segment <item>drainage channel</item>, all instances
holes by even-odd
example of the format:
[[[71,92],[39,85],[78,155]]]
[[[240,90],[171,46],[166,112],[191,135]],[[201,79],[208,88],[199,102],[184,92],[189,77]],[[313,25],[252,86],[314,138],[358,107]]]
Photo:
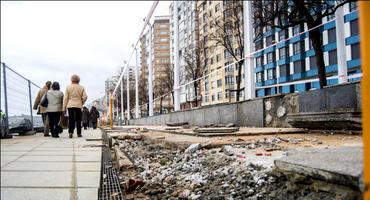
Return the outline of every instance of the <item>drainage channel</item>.
[[[117,172],[113,165],[112,161],[111,154],[108,143],[108,139],[107,135],[103,130],[102,134],[103,138],[102,155],[101,171],[100,186],[98,192],[98,200],[124,200],[123,194],[121,189],[117,175]]]

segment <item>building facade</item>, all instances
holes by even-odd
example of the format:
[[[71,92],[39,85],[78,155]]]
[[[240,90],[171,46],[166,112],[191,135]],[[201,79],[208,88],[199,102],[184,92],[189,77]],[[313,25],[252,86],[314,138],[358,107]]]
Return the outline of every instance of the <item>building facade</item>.
[[[202,100],[202,105],[207,105],[228,102],[235,102],[236,98],[236,94],[238,74],[238,65],[233,64],[236,60],[230,53],[230,51],[226,49],[225,45],[220,45],[215,37],[222,37],[222,34],[218,34],[215,32],[222,32],[223,25],[226,25],[236,19],[230,15],[236,14],[234,13],[230,13],[230,5],[227,4],[234,2],[220,1],[198,1],[197,6],[199,14],[199,36],[201,43],[204,43],[203,50],[201,54],[201,60],[205,65],[205,74],[211,74],[202,80],[201,88]],[[233,27],[227,37],[231,40],[230,45],[236,55],[240,58],[242,57],[239,48],[242,47],[237,41],[241,35],[241,40],[243,40],[242,36],[243,34],[243,24],[240,23],[240,32],[237,32]],[[244,78],[241,78],[241,88],[244,88]],[[244,98],[244,93],[242,89],[240,96],[240,100]],[[234,4],[240,6],[242,5],[241,1]],[[241,10],[237,15],[242,16]],[[241,76],[244,77],[244,73],[243,70]]]
[[[151,26],[151,31],[146,32],[141,39],[141,57],[140,78],[141,84],[140,88],[148,88],[148,82],[149,72],[148,68],[149,66],[149,62],[151,62],[153,71],[152,81],[153,85],[153,95],[155,100],[153,110],[155,114],[167,112],[173,109],[172,103],[172,99],[170,94],[163,98],[159,98],[163,95],[169,92],[168,84],[169,78],[168,78],[170,66],[170,29],[169,16],[155,16],[153,24]],[[149,48],[151,48],[152,55],[152,59],[149,61]],[[151,37],[151,45],[149,42],[149,37]],[[142,108],[142,110],[147,110],[147,108]],[[143,96],[143,94],[139,96]]]
[[[174,2],[170,4],[170,24],[171,38],[170,42],[171,52],[171,63],[175,63],[174,59],[175,59],[175,36],[176,32],[179,46],[179,63],[180,85],[182,85],[192,80],[190,73],[189,74],[190,67],[194,67],[188,62],[196,63],[196,52],[198,48],[199,37],[198,18],[197,1],[177,1],[176,8]],[[189,108],[193,106],[192,102],[197,99],[194,93],[194,89],[193,85],[189,85],[180,88],[180,105],[181,109]],[[175,29],[176,28],[175,17],[177,17],[178,21],[177,27],[178,31],[177,33]],[[190,58],[195,58],[191,61]],[[178,10],[176,13],[174,9]]]
[[[315,54],[308,36],[308,29],[306,24],[302,24],[284,30],[268,27],[258,27],[254,26],[254,29],[261,29],[262,38],[254,35],[255,39],[254,46],[256,51],[262,50],[254,54],[255,78],[256,97],[283,93],[290,93],[319,89],[318,73]],[[320,28],[322,35],[325,67],[328,82],[328,86],[338,84],[338,71],[340,67],[345,67],[347,71],[348,81],[355,81],[360,79],[361,71],[359,44],[358,15],[357,2],[345,4],[343,7],[344,19],[344,37],[338,38],[335,16],[335,15],[323,18],[323,24]],[[345,40],[345,54],[340,55],[336,48]],[[343,59],[344,66],[339,66],[340,59]],[[303,32],[306,33],[298,35]]]

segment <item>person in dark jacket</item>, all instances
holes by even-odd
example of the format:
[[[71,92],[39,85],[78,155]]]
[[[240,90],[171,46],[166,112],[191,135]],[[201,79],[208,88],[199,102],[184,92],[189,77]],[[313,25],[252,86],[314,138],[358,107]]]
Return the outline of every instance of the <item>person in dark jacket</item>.
[[[84,130],[87,130],[89,122],[90,114],[88,108],[84,106],[82,110],[82,125],[84,128]]]
[[[97,120],[100,116],[98,111],[97,111],[96,107],[92,106],[92,108],[90,110],[90,120],[92,124],[94,130],[95,129],[97,128]]]

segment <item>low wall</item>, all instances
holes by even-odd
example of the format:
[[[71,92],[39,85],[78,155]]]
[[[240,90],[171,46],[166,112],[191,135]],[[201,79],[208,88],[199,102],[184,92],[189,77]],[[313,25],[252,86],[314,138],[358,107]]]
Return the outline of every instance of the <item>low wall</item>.
[[[129,125],[165,125],[166,122],[187,122],[191,125],[198,125],[203,126],[209,124],[224,124],[233,123],[238,126],[261,127],[291,127],[287,122],[287,115],[292,114],[310,112],[325,112],[343,110],[361,111],[361,102],[360,83],[356,82],[328,87],[324,89],[290,94],[282,94],[234,103],[229,103],[206,106],[199,108],[169,113],[156,116],[130,120]]]

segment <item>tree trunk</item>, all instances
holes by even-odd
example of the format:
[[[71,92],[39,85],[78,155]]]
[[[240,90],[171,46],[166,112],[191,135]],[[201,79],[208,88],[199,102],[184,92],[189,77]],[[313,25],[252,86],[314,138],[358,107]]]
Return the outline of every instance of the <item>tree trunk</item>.
[[[197,108],[198,106],[198,100],[197,96],[198,92],[197,88],[198,84],[197,85],[196,80],[193,84],[194,90],[194,94],[195,98],[193,102],[195,102],[196,106]]]
[[[160,104],[159,111],[160,109],[160,114],[162,114],[162,107],[163,97],[161,97],[160,100]]]
[[[171,90],[172,100],[172,105],[174,109],[174,92],[175,91]]]
[[[237,86],[236,101],[238,102],[240,99],[240,88],[241,78],[242,66],[244,62],[244,60],[241,61],[240,60],[237,64],[238,68],[238,75]]]
[[[323,47],[323,43],[321,39],[321,34],[319,29],[317,28],[315,29],[314,29],[309,32],[310,38],[311,42],[312,40],[312,45],[315,52],[317,69],[318,69],[318,76],[320,85],[320,89],[324,88],[327,84],[326,74],[325,67],[323,52],[322,45]],[[310,29],[317,25],[308,25]]]

